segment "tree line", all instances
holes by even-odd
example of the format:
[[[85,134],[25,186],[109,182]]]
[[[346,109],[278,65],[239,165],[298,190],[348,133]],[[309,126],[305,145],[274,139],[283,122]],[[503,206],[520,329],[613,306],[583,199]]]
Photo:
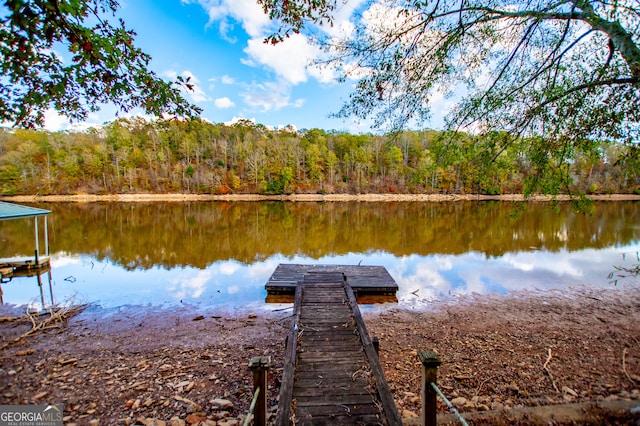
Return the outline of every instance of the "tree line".
[[[542,138],[514,138],[505,132],[490,132],[482,135],[434,130],[394,132],[382,135],[362,134],[314,129],[299,131],[289,128],[274,130],[249,121],[241,121],[232,125],[216,124],[200,119],[154,121],[133,118],[116,120],[102,127],[80,132],[52,132],[28,129],[0,129],[0,195],[39,194],[172,193],[176,192],[218,194],[241,193],[275,194],[302,193],[450,193],[454,194],[561,193],[640,193],[640,164],[629,150],[634,148],[614,141],[588,141],[582,150],[572,150],[571,155],[547,150],[551,141]]]

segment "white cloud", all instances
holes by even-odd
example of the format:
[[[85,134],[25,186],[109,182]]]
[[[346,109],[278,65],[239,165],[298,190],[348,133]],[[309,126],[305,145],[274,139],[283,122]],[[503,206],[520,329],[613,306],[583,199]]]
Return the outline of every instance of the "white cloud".
[[[48,131],[55,132],[64,130],[76,132],[82,132],[87,130],[90,128],[99,128],[102,126],[99,115],[94,113],[88,113],[87,120],[80,122],[71,122],[69,118],[60,114],[56,109],[47,109],[44,114],[44,123],[43,128]]]
[[[202,88],[199,83],[200,81],[192,72],[188,70],[184,70],[179,74],[174,70],[168,70],[163,75],[173,80],[175,80],[179,75],[188,80],[188,84],[192,85],[192,89],[190,90],[183,89],[183,92],[195,103],[211,101],[211,99]]]
[[[222,97],[224,98],[219,98],[215,100],[215,106],[220,109],[232,108],[236,104],[227,97]]]
[[[337,8],[334,12],[333,26],[326,26],[322,28],[328,35],[334,38],[343,38],[351,35],[355,30],[355,26],[352,19],[361,5],[365,3],[365,0],[347,0],[343,6]]]
[[[183,3],[198,3],[206,10],[209,17],[209,24],[219,21],[221,36],[226,37],[229,29],[234,25],[228,20],[232,19],[241,23],[245,31],[252,37],[258,37],[263,35],[265,28],[271,23],[268,17],[263,11],[260,5],[254,0],[182,0]]]
[[[370,8],[363,13],[362,20],[369,33],[373,35],[384,34],[399,27],[404,27],[405,19],[399,15],[401,8],[391,6],[381,3],[374,3]]]
[[[332,83],[336,82],[336,72],[331,66],[318,64],[315,64],[307,67],[308,74],[316,80],[321,83]]]
[[[229,35],[234,29],[234,25],[226,20],[223,20],[219,25],[219,29],[220,37],[228,42],[232,44],[234,44],[237,42],[237,38]]]
[[[258,38],[250,39],[244,51],[251,60],[246,64],[253,64],[257,63],[268,67],[290,83],[295,85],[307,81],[307,72],[306,67],[310,62],[318,53],[318,49],[310,44],[304,36],[294,34],[283,42],[276,45],[267,44],[263,42],[262,38]]]
[[[226,122],[224,122],[225,125],[230,126],[242,121],[248,121],[254,124],[256,123],[256,119],[255,118],[251,118],[241,117],[234,116],[232,119]]]
[[[64,129],[70,124],[69,118],[60,114],[54,109],[47,109],[44,114],[44,128],[49,131],[56,132]]]
[[[233,77],[227,75],[223,75],[221,78],[221,82],[226,85],[231,85],[235,83],[235,81]]]
[[[264,43],[264,39],[271,31],[271,22],[260,6],[253,0],[181,0],[185,3],[196,3],[201,5],[209,16],[209,24],[218,23],[221,36],[226,40],[233,43],[238,41],[229,35],[233,27],[233,21],[240,22],[249,39],[244,50],[248,57],[241,62],[252,67],[263,66],[272,70],[280,77],[295,85],[306,82],[311,77],[323,83],[329,83],[335,81],[335,75],[331,70],[313,66],[307,67],[310,63],[320,57],[321,53],[320,49],[312,44],[306,37],[300,34],[293,34],[282,42],[276,45]],[[350,19],[354,9],[361,4],[363,0],[350,1],[336,11],[334,25],[323,29],[334,36],[349,34],[355,29]],[[234,80],[226,75],[223,79],[223,84],[233,84]]]
[[[290,85],[283,82],[267,82],[263,83],[255,83],[248,88],[242,95],[245,103],[254,108],[259,108],[261,112],[276,111],[290,104]]]

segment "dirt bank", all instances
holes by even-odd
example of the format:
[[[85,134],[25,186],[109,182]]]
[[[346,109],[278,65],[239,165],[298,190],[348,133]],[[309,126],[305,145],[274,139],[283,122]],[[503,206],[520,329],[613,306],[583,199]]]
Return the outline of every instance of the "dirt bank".
[[[45,196],[29,195],[23,195],[7,197],[0,197],[1,201],[16,202],[147,202],[157,201],[172,202],[195,201],[280,201],[303,202],[346,202],[350,201],[371,202],[397,202],[404,201],[411,202],[484,201],[522,201],[526,199],[520,194],[500,195],[491,196],[487,195],[425,194],[301,194],[279,195],[239,194],[220,195],[200,194],[112,194],[106,195],[78,194],[76,195],[49,195]],[[640,200],[640,195],[628,194],[612,194],[608,195],[593,195],[589,197],[595,201],[627,201]],[[553,200],[551,196],[531,196],[526,200],[536,202]],[[558,201],[569,201],[569,196],[557,196]]]
[[[596,424],[640,424],[640,414],[630,414],[629,407],[640,406],[640,291],[636,286],[597,291],[586,289],[513,294],[508,296],[473,296],[436,302],[428,311],[418,312],[396,309],[363,309],[369,333],[380,338],[380,358],[397,405],[407,423],[413,423],[420,410],[420,388],[421,366],[416,353],[424,349],[436,350],[444,364],[439,369],[439,386],[463,413],[475,413],[474,424],[508,424],[517,417],[520,424],[534,423],[534,414],[523,413],[522,408],[553,405],[555,414],[581,403],[625,401],[623,412],[577,410]],[[143,307],[125,307],[111,311],[91,306],[61,325],[51,323],[32,335],[13,341],[45,318],[9,319],[20,314],[5,307],[0,324],[0,404],[65,403],[66,423],[87,424],[191,424],[232,425],[243,419],[251,401],[251,376],[246,364],[252,356],[271,355],[270,404],[274,408],[279,390],[285,338],[290,322],[291,310],[249,312],[205,311],[196,307],[166,310]],[[445,405],[440,405],[441,414],[448,413]]]

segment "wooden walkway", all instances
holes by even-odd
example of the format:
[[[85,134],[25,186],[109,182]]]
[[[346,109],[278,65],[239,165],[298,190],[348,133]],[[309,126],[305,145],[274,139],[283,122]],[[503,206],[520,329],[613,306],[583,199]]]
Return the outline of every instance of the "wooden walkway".
[[[401,425],[401,420],[379,362],[377,354],[365,326],[348,278],[343,273],[327,271],[309,271],[301,276],[295,292],[294,323],[288,338],[276,425]]]

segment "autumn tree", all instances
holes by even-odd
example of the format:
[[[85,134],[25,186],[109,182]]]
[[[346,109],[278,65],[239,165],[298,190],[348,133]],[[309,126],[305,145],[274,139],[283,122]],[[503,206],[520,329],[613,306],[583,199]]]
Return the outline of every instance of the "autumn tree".
[[[278,20],[280,29],[266,40],[276,44],[293,33],[306,32],[325,47],[329,62],[344,80],[358,78],[355,90],[336,115],[372,119],[376,126],[396,128],[429,120],[432,96],[438,91],[446,94],[467,93],[448,117],[450,127],[485,132],[500,130],[508,132],[512,142],[525,137],[534,142],[523,147],[537,163],[533,169],[540,176],[530,180],[526,192],[537,190],[554,193],[569,189],[572,177],[563,171],[576,155],[588,150],[599,140],[608,139],[623,145],[622,156],[639,158],[640,74],[640,6],[636,0],[602,1],[572,0],[465,0],[461,1],[367,0],[352,14],[353,31],[317,31],[333,23],[337,12],[343,13],[347,2],[342,0],[259,0],[271,18]]]
[[[139,108],[150,114],[159,116],[165,113],[181,116],[195,116],[200,110],[184,99],[181,90],[191,88],[189,81],[180,77],[174,82],[166,82],[148,68],[151,57],[134,45],[135,33],[127,28],[122,20],[115,21],[115,13],[120,4],[115,0],[5,0],[0,11],[0,70],[0,121],[20,127],[42,126],[45,111],[51,107],[75,121],[86,119],[89,112],[98,111],[100,103],[113,103],[121,112]]]

